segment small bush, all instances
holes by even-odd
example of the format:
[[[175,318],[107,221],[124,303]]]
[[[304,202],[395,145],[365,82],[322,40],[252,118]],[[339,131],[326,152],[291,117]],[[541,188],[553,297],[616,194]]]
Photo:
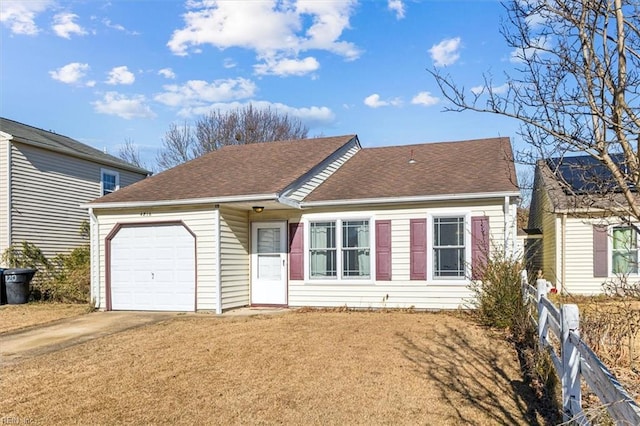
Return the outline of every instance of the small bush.
[[[472,281],[470,288],[474,295],[471,302],[480,323],[487,326],[516,330],[521,328],[525,311],[522,298],[521,278],[522,264],[518,261],[499,255],[490,258],[481,272],[481,281]]]
[[[31,298],[35,300],[78,303],[88,303],[90,295],[90,250],[88,244],[72,250],[69,254],[59,254],[51,260],[47,259],[39,248],[33,244],[24,241],[20,245],[9,247],[2,255],[3,263],[13,268],[33,268],[38,270],[31,283]]]

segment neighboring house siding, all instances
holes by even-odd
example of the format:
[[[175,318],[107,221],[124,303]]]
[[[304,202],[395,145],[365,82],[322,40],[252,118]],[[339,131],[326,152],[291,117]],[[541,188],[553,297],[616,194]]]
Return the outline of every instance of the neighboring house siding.
[[[99,275],[91,278],[99,281],[100,296],[98,301],[98,307],[102,309],[106,308],[105,277],[106,268],[105,245],[106,237],[118,223],[148,223],[172,221],[182,221],[196,236],[196,293],[198,310],[216,310],[218,302],[217,283],[218,274],[216,249],[218,236],[217,231],[218,211],[210,209],[169,209],[154,208],[150,209],[139,209],[103,211],[96,211],[97,217],[98,234],[100,245],[91,248],[99,251],[98,257],[100,264]]]
[[[248,212],[221,207],[220,212],[220,260],[222,310],[250,304],[250,271],[249,258],[250,253]]]
[[[66,252],[80,245],[88,243],[79,233],[82,222],[89,219],[87,211],[79,206],[101,196],[101,169],[106,168],[120,172],[120,186],[125,186],[143,178],[144,176],[54,152],[12,142],[11,159],[11,243],[18,244],[23,241],[31,242],[40,248],[47,257]]]
[[[541,215],[542,247],[542,269],[544,278],[556,284],[560,278],[557,261],[557,250],[559,234],[557,228],[557,216],[551,212],[551,202],[546,194],[542,199],[540,207],[542,211],[547,213]]]
[[[10,245],[8,231],[9,208],[8,189],[9,184],[8,163],[8,157],[11,144],[8,140],[3,140],[0,134],[0,257],[9,245]]]
[[[455,309],[464,305],[473,296],[468,286],[469,280],[434,281],[431,277],[432,271],[427,270],[427,280],[410,280],[410,220],[436,216],[442,216],[464,214],[468,217],[486,216],[489,220],[492,245],[492,250],[503,250],[504,220],[502,200],[497,200],[493,205],[465,202],[432,204],[428,206],[416,207],[407,206],[393,209],[346,210],[329,214],[337,218],[356,212],[370,217],[374,220],[391,220],[391,250],[392,262],[391,281],[374,281],[331,284],[297,280],[289,282],[289,306],[347,306],[357,308],[397,307],[402,308],[413,307],[421,309]],[[316,212],[305,212],[301,219],[305,220]],[[427,233],[432,233],[431,229],[432,223],[428,221]],[[470,232],[470,220],[466,231]]]
[[[586,219],[576,218],[568,218],[566,222],[566,233],[567,237],[566,244],[566,281],[563,289],[569,293],[580,294],[593,294],[602,293],[602,284],[608,279],[601,277],[594,277],[593,261],[594,257],[593,252],[594,248],[593,241],[593,224],[601,222]]]
[[[354,144],[348,151],[331,162],[327,167],[307,181],[302,184],[299,188],[286,196],[295,201],[301,201],[335,172],[349,159],[358,152],[360,148]]]

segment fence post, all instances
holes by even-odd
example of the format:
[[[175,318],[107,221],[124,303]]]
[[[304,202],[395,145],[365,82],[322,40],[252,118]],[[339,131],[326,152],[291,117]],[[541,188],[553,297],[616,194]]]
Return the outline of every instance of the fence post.
[[[574,419],[575,416],[581,414],[580,362],[580,354],[577,347],[570,342],[569,333],[572,332],[579,335],[579,311],[577,305],[571,304],[561,305],[562,359],[562,364],[563,368],[561,381],[562,387],[563,411],[564,422]]]
[[[548,311],[546,307],[541,303],[540,304],[542,298],[546,297],[547,291],[547,281],[540,278],[536,280],[536,297],[538,312],[538,333],[539,341],[542,347],[545,347],[545,342],[547,338],[547,321]]]
[[[522,299],[525,306],[528,302],[528,279],[527,270],[523,269],[520,274],[521,279]]]

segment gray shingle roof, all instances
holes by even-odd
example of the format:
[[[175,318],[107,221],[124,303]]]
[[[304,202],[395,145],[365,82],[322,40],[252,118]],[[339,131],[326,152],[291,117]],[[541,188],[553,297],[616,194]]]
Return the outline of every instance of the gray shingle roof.
[[[14,141],[26,143],[42,148],[68,154],[74,156],[78,156],[90,159],[96,162],[118,167],[143,174],[149,174],[150,172],[146,170],[130,164],[119,158],[82,143],[69,137],[14,121],[6,118],[0,117],[0,131],[13,135]]]

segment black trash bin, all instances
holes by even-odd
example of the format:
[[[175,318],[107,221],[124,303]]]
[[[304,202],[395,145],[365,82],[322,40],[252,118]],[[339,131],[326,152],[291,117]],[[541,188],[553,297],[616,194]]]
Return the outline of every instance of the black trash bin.
[[[23,304],[28,302],[30,291],[30,283],[34,275],[37,271],[36,269],[24,268],[10,268],[3,271],[3,279],[6,288],[7,302],[9,304]]]
[[[4,268],[0,268],[0,305],[3,305],[7,303],[6,296],[6,289],[4,280],[3,276]]]

